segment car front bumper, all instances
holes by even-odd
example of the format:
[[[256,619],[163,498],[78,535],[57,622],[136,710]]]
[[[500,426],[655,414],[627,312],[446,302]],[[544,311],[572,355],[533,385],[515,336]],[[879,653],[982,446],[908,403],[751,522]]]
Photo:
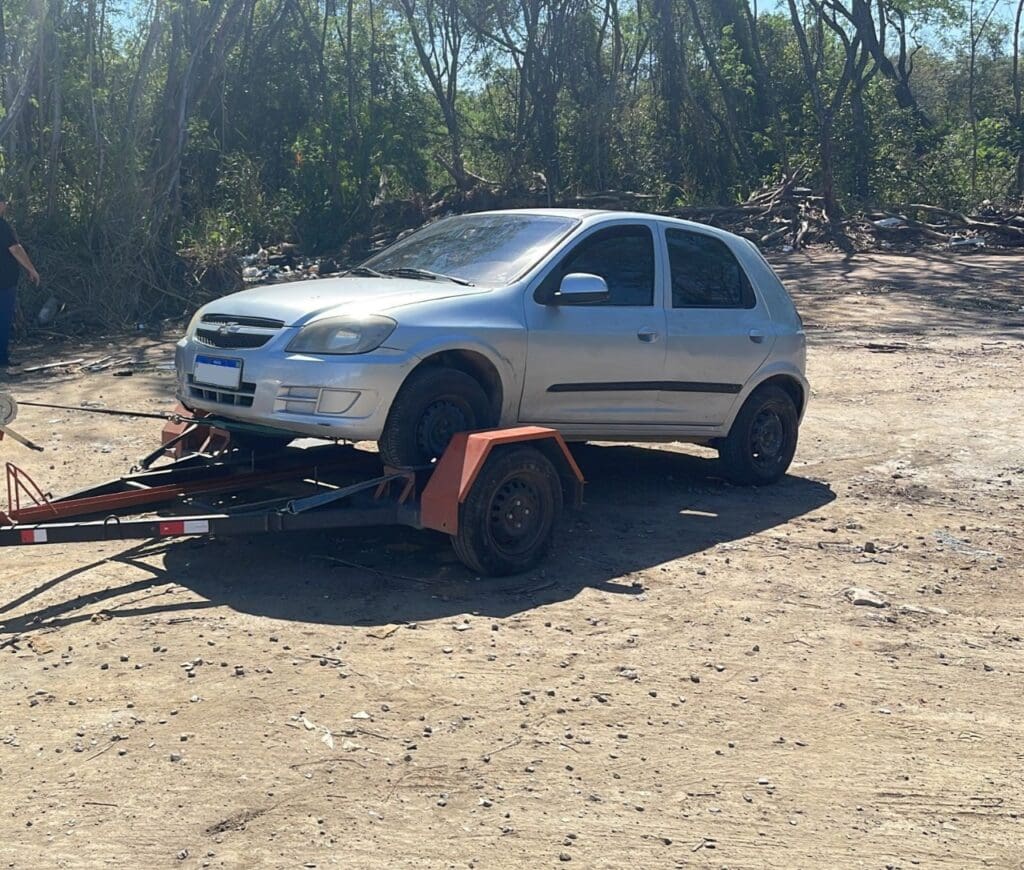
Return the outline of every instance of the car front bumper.
[[[361,355],[322,355],[284,351],[290,336],[278,335],[269,345],[256,349],[209,347],[186,336],[176,344],[177,398],[189,408],[302,435],[358,441],[379,439],[394,396],[418,360],[405,352],[383,348]],[[241,368],[238,387],[204,383],[196,377],[196,356],[238,361]]]

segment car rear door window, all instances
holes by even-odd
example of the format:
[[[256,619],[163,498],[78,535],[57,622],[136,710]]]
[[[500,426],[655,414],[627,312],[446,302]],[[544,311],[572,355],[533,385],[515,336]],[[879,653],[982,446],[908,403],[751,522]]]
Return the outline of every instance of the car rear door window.
[[[721,240],[709,235],[672,228],[666,230],[671,278],[673,308],[755,308],[756,300],[750,281],[734,255]]]
[[[654,306],[655,267],[653,235],[648,227],[640,225],[614,227],[596,232],[579,243],[545,279],[538,291],[538,298],[550,297],[557,291],[564,276],[573,273],[584,273],[598,275],[604,279],[609,289],[609,298],[606,302],[593,304],[609,306]]]

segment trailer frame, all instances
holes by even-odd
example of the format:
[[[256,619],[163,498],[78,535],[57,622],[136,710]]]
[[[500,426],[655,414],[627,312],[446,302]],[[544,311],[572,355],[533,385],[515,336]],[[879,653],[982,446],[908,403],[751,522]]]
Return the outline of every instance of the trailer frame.
[[[437,463],[421,468],[382,468],[373,454],[342,444],[288,447],[265,454],[232,446],[231,432],[206,421],[185,420],[169,423],[163,431],[163,445],[127,474],[57,498],[48,495],[27,472],[10,462],[6,463],[7,509],[0,511],[0,547],[182,537],[250,536],[271,533],[398,525],[441,532],[452,537],[457,552],[470,569],[483,574],[508,574],[534,567],[548,550],[565,500],[579,507],[585,480],[558,430],[532,426],[457,434]],[[504,456],[501,482],[487,472]],[[175,457],[166,464],[153,466],[158,454]],[[470,498],[477,507],[469,517],[465,507]],[[512,540],[522,552],[502,542]]]

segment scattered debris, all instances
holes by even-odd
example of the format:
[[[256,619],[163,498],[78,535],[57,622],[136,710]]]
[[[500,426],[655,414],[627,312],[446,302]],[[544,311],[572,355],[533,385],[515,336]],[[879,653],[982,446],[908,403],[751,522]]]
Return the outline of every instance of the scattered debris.
[[[865,606],[879,608],[886,608],[890,604],[878,594],[869,589],[858,587],[851,587],[844,590],[844,596],[853,604],[857,606]]]
[[[66,360],[28,367],[22,368],[21,371],[24,374],[81,364],[84,362],[84,358],[76,358],[74,359]]]

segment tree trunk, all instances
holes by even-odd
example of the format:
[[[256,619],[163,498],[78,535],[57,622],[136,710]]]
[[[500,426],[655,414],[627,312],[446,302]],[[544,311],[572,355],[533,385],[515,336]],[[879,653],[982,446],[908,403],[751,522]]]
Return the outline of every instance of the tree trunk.
[[[449,137],[450,163],[445,165],[459,190],[466,190],[472,186],[464,165],[461,128],[456,106],[458,92],[459,50],[461,46],[458,17],[461,13],[454,4],[439,9],[433,4],[428,4],[422,13],[430,19],[428,37],[433,37],[433,44],[425,42],[417,14],[416,0],[399,0],[423,72],[441,111]]]
[[[834,228],[840,225],[842,214],[835,196],[832,134],[833,130],[833,112],[824,102],[816,66],[812,57],[805,29],[795,0],[788,0],[792,25],[796,36],[806,80],[819,126],[819,156],[825,214]]]
[[[27,103],[31,86],[32,70],[39,66],[40,54],[43,50],[45,35],[45,28],[48,6],[44,4],[41,8],[37,36],[30,63],[26,67],[25,74],[20,86],[0,123],[0,142],[4,141],[19,121]]]
[[[726,128],[730,145],[735,155],[739,167],[746,177],[745,181],[752,180],[754,162],[740,127],[737,105],[732,85],[725,76],[717,57],[716,48],[711,44],[704,27],[696,0],[687,0],[694,26],[710,68],[721,93],[727,121]]]
[[[1017,153],[1015,191],[1018,197],[1024,196],[1024,117],[1022,117],[1022,86],[1020,74],[1020,42],[1022,18],[1024,18],[1024,0],[1019,0],[1014,21],[1013,42],[1013,64],[1012,71],[1014,102],[1014,111]]]
[[[147,80],[155,51],[163,32],[164,23],[161,14],[161,7],[158,2],[154,7],[153,14],[146,40],[141,53],[129,96],[126,111],[125,135],[133,144],[138,141],[137,120],[138,104]]]
[[[5,109],[7,106],[7,35],[6,20],[4,8],[4,3],[0,1],[0,103]]]
[[[63,109],[63,98],[62,87],[63,65],[62,53],[58,31],[61,12],[59,1],[53,19],[53,55],[51,61],[51,82],[50,86],[51,104],[51,134],[47,170],[48,174],[47,191],[47,217],[52,218],[56,209],[56,197],[60,165],[60,154],[62,139]]]
[[[842,228],[843,211],[838,204],[835,192],[834,167],[833,120],[830,116],[822,124],[820,134],[819,157],[821,164],[822,196],[825,213],[837,240],[846,240]]]
[[[863,100],[863,84],[859,83],[851,89],[850,99],[851,103],[854,188],[854,194],[862,203],[870,200],[871,195],[870,174],[871,152],[872,141],[868,127],[867,116]]]
[[[899,66],[894,65],[887,54],[884,42],[879,39],[870,0],[852,0],[849,11],[844,13],[853,26],[883,76],[893,82],[893,92],[899,106],[905,109],[910,109],[923,127],[931,128],[932,122],[920,107],[910,87],[909,67],[906,59],[905,34],[901,34],[900,47],[901,53]]]
[[[759,37],[755,2],[753,12],[744,1],[743,6],[746,13],[751,47],[751,55],[754,61],[755,80],[758,84],[761,97],[767,104],[771,125],[771,138],[780,160],[781,166],[785,175],[790,176],[790,159],[785,127],[779,109],[775,86],[764,60]]]
[[[978,131],[975,107],[976,67],[977,41],[975,34],[975,1],[971,0],[969,9],[970,43],[968,74],[968,118],[971,130],[970,183],[970,193],[972,204],[976,193],[977,173]]]
[[[658,80],[663,112],[658,119],[659,139],[666,147],[662,162],[663,170],[670,184],[680,186],[682,181],[682,106],[685,86],[681,80],[683,76],[680,49],[681,41],[678,37],[672,0],[653,0],[653,14],[657,23],[658,67]]]

